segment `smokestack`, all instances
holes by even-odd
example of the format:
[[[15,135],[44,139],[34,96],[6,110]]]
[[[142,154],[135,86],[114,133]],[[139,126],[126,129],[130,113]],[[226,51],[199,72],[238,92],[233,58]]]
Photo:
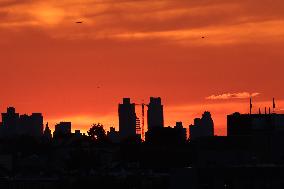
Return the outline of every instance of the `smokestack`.
[[[265,114],[267,114],[267,108],[265,106]]]
[[[271,114],[271,110],[269,106],[269,114]]]
[[[261,114],[261,109],[259,107],[259,114]]]

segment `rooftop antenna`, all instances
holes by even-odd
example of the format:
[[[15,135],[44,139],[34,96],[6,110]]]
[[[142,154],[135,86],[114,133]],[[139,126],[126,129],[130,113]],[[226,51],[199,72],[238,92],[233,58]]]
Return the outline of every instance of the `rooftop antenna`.
[[[273,114],[275,111],[276,106],[275,102],[275,98],[273,98]]]
[[[252,102],[252,98],[250,96],[250,115],[252,112],[252,106],[253,108]]]

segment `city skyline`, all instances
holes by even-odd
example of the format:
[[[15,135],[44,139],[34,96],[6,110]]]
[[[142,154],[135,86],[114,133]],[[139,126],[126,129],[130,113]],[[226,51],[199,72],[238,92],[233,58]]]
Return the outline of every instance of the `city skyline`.
[[[223,135],[226,131],[226,115],[236,111],[243,113],[249,113],[249,97],[253,96],[254,112],[258,112],[258,107],[272,107],[272,98],[275,97],[277,104],[277,111],[281,112],[284,107],[284,91],[278,86],[282,86],[283,54],[284,17],[283,13],[284,3],[279,0],[272,1],[265,0],[260,3],[256,0],[244,1],[231,0],[207,1],[179,1],[165,0],[161,1],[87,0],[83,2],[78,0],[17,1],[13,0],[2,0],[0,4],[0,35],[1,61],[0,78],[3,82],[0,97],[0,112],[5,111],[6,107],[15,106],[21,112],[31,113],[33,111],[42,112],[46,120],[53,125],[63,120],[74,122],[75,129],[87,130],[93,122],[100,122],[108,126],[118,126],[116,104],[124,97],[130,97],[137,103],[141,103],[151,96],[161,96],[164,102],[165,126],[174,125],[176,121],[182,121],[186,126],[192,124],[194,118],[199,116],[205,111],[211,111],[216,127],[216,134]]]
[[[114,125],[109,123],[97,120],[92,120],[91,115],[88,120],[84,117],[78,118],[78,120],[72,121],[72,116],[66,118],[54,120],[46,118],[44,114],[40,113],[43,117],[43,126],[47,124],[54,132],[55,126],[63,122],[68,122],[72,123],[72,131],[80,130],[86,134],[92,124],[99,123],[103,125],[105,130],[109,131],[111,127],[115,128],[118,132],[120,130],[119,123],[119,114],[116,110],[116,121],[113,121]],[[243,110],[247,110],[247,112],[237,110],[232,112],[229,112],[222,118],[226,120],[227,116],[235,112],[249,115],[250,111],[250,106],[252,109],[252,114],[261,114],[280,113],[284,111],[278,107],[278,103],[273,99],[269,102],[264,103],[268,106],[263,105],[262,102],[255,102],[251,97],[244,106]],[[145,113],[148,112],[149,106],[153,103],[152,100],[155,100],[155,104],[162,107],[161,112],[162,117],[160,118],[155,112],[154,115],[157,116],[153,119],[164,120],[168,120],[166,116],[163,115],[167,109],[167,105],[164,110],[164,103],[161,104],[161,97],[149,97],[149,102],[143,100],[143,104],[145,108],[144,113],[144,117],[145,124],[144,126],[145,132],[149,130],[148,116],[150,116]],[[125,103],[128,104],[128,103],[133,104],[133,108],[134,117],[134,121],[133,125],[135,126],[135,119],[138,118],[140,122],[140,127],[142,127],[142,104],[138,103],[134,101],[130,98],[123,98],[122,100],[122,104],[120,104],[121,100],[118,102],[119,106]],[[194,115],[197,115],[191,119],[181,120],[173,120],[173,123],[167,124],[162,124],[162,121],[160,125],[164,127],[174,127],[177,122],[182,122],[184,126],[187,130],[187,136],[189,133],[189,127],[195,124],[195,119],[208,110],[202,110],[200,106],[200,112],[195,112]],[[220,136],[227,135],[227,120],[224,126],[220,132],[220,126],[218,129],[213,115],[212,117],[214,124],[214,129],[215,135]],[[39,114],[33,112],[41,112],[39,111],[32,111],[30,112],[22,112],[21,116],[26,116],[35,114]],[[14,109],[15,112],[15,106],[7,106],[2,113],[11,110],[9,109]],[[80,125],[81,121],[85,121],[85,125]],[[126,115],[125,120],[132,116],[130,115]],[[16,108],[16,113],[20,114],[19,113],[18,108]],[[127,130],[130,128],[126,127],[125,129]],[[272,109],[274,105],[275,109]],[[222,107],[225,109],[227,107]],[[212,113],[209,111],[210,115]]]

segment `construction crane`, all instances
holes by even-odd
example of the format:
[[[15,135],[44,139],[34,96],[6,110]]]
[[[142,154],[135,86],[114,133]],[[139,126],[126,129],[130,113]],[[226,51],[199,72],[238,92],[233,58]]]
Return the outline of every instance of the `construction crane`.
[[[142,108],[142,122],[141,133],[141,137],[143,141],[145,138],[145,106],[149,106],[143,102],[140,104],[136,104],[135,102],[135,106],[141,106]]]

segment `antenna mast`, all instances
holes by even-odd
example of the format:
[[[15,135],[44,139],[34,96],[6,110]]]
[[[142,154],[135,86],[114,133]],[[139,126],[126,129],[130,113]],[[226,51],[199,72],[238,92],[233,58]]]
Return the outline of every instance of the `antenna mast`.
[[[250,96],[250,115],[252,112],[252,106],[253,108],[252,102],[252,98]]]
[[[273,114],[275,111],[276,106],[275,102],[275,98],[273,98]]]

